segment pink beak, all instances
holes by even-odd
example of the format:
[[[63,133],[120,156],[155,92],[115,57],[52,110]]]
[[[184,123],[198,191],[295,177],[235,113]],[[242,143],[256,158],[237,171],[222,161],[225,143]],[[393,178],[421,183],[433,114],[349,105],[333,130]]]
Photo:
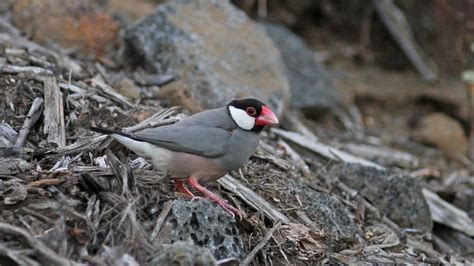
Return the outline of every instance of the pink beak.
[[[279,123],[278,119],[275,114],[271,111],[271,109],[266,106],[263,106],[261,112],[261,114],[257,117],[255,125],[264,126],[270,125],[274,125]]]

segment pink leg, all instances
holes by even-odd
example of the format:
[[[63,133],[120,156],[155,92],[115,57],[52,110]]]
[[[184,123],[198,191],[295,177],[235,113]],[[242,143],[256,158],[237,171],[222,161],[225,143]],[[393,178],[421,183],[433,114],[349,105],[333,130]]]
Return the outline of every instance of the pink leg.
[[[223,199],[217,195],[200,185],[196,179],[190,176],[188,179],[188,181],[191,186],[205,195],[205,197],[210,199],[219,205],[225,210],[233,215],[235,214],[235,215],[239,216],[240,219],[242,219],[242,216],[239,210],[229,204]]]
[[[183,181],[180,180],[176,178],[174,180],[175,185],[177,189],[178,190],[182,193],[193,198],[195,197],[195,195],[185,187]]]

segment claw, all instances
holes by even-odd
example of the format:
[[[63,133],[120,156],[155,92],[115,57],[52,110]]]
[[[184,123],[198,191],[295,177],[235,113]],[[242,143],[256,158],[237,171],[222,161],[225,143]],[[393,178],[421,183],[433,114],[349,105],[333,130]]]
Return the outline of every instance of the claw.
[[[194,196],[191,200],[191,202],[197,200],[204,198],[199,196]]]

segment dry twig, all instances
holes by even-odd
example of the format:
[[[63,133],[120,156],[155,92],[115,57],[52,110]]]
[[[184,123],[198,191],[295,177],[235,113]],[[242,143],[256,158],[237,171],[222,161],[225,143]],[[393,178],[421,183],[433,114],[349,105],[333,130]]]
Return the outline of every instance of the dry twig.
[[[156,224],[154,229],[150,237],[150,241],[152,244],[154,240],[160,231],[166,218],[168,215],[173,205],[173,201],[171,200],[166,202],[165,202],[163,206],[163,209],[157,218]]]
[[[28,74],[37,75],[52,76],[54,73],[50,70],[39,67],[31,66],[24,66],[6,65],[2,65],[4,66],[0,66],[0,73],[5,74],[13,74],[26,73]]]
[[[445,201],[435,193],[430,191],[424,188],[422,191],[425,198],[426,198],[430,208],[432,219],[437,222],[448,226],[452,228],[460,231],[470,236],[474,236],[474,222],[469,216],[466,212],[452,205]]]
[[[326,158],[337,161],[342,161],[348,163],[356,163],[367,166],[372,167],[379,169],[382,169],[383,167],[377,164],[359,157],[353,155],[340,150],[335,148],[310,139],[298,133],[272,128],[271,130],[277,135],[297,144]]]
[[[94,88],[97,88],[107,96],[108,96],[117,102],[129,107],[134,107],[134,105],[130,102],[128,98],[117,92],[115,89],[108,85],[100,75],[96,75],[92,80],[91,78],[91,83]]]
[[[268,202],[260,196],[242,184],[234,178],[229,175],[225,175],[224,177],[220,178],[217,182],[222,185],[226,189],[231,191],[252,207],[264,213],[268,217],[272,220],[276,222],[280,222],[284,224],[288,224],[289,220],[284,214],[279,211]]]
[[[22,127],[19,132],[18,137],[15,143],[16,148],[17,147],[21,147],[25,144],[26,140],[27,137],[30,131],[33,126],[37,121],[38,120],[42,113],[43,107],[43,99],[41,98],[35,98],[31,106],[27,116]]]
[[[421,74],[426,81],[433,82],[438,78],[437,72],[435,65],[431,59],[427,57],[423,51],[415,41],[412,35],[411,29],[402,11],[395,5],[393,0],[373,0],[372,2],[378,14],[390,33],[420,74]]]
[[[242,262],[241,265],[247,265],[251,263],[249,262],[252,262],[254,258],[257,254],[268,242],[273,235],[276,230],[280,228],[281,224],[281,222],[279,222],[273,226],[274,227],[270,229],[263,238],[254,248],[246,257]]]
[[[61,184],[65,182],[65,180],[56,178],[50,178],[48,179],[42,179],[28,183],[29,186],[34,187],[40,187],[55,186]]]
[[[37,256],[39,257],[41,261],[47,265],[56,265],[60,266],[69,265],[80,265],[80,264],[62,257],[48,247],[24,229],[6,223],[0,222],[0,232],[3,234],[9,234],[20,238],[26,242],[32,249],[36,251]]]

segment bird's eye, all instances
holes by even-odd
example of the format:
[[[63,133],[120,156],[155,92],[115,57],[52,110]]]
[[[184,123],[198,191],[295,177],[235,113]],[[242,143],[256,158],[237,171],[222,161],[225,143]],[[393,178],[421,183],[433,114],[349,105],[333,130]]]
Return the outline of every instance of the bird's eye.
[[[253,107],[247,107],[246,109],[246,113],[251,116],[255,116],[256,114],[256,109]]]

